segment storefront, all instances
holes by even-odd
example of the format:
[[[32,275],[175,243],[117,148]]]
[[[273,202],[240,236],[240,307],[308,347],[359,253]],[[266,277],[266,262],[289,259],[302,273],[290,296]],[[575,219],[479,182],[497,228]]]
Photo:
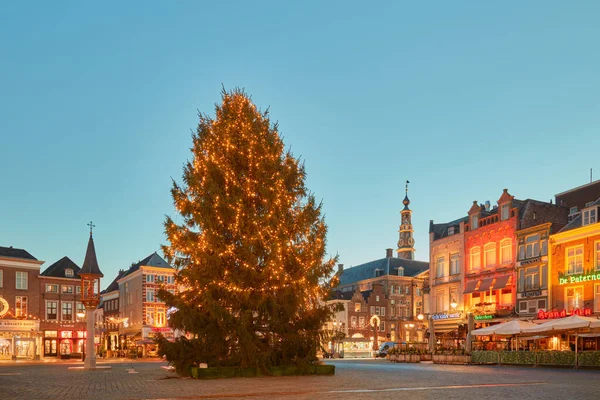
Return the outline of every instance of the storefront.
[[[82,358],[83,356],[85,339],[85,331],[79,330],[79,331],[67,328],[66,330],[45,330],[43,334],[43,351],[44,357],[58,357],[63,359],[78,358]]]
[[[0,359],[10,359],[14,360],[19,359],[39,359],[40,354],[39,351],[40,347],[39,338],[39,320],[11,319],[0,319]]]
[[[151,327],[147,326],[143,327],[141,340],[136,340],[136,345],[142,349],[142,357],[153,357],[157,355],[158,348],[154,340],[160,333],[164,337],[169,340],[174,340],[174,333],[172,329],[167,327]]]

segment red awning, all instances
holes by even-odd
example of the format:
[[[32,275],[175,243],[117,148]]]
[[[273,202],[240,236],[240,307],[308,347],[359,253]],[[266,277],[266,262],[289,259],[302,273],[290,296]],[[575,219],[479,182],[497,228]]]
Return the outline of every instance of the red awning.
[[[477,285],[480,281],[478,280],[467,281],[465,289],[463,293],[466,294],[475,292],[475,289]]]
[[[503,275],[496,278],[496,281],[493,287],[494,290],[497,290],[502,289],[506,287],[508,282],[510,278],[510,275]]]
[[[486,278],[482,280],[477,292],[485,292],[490,289],[492,282],[494,278],[493,277],[491,278]]]

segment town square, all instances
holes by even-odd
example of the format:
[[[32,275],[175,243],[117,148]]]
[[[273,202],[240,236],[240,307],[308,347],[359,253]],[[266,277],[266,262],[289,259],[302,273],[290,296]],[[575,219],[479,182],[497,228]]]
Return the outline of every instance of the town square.
[[[291,2],[185,1],[169,3],[152,0],[125,2],[8,3],[0,5],[0,74],[3,78],[0,112],[0,399],[205,399],[422,398],[591,399],[600,396],[600,166],[598,162],[600,68],[598,3],[530,0],[519,4],[482,3],[470,0],[451,2]]]

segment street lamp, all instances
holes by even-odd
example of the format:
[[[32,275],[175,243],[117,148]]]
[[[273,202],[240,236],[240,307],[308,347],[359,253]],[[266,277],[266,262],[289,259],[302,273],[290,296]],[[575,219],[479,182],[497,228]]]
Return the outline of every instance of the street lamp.
[[[450,304],[453,310],[455,310],[458,305],[455,299],[452,299],[451,304]]]
[[[419,314],[417,317],[417,318],[419,321],[423,321],[424,317],[424,316],[423,314]]]
[[[103,275],[99,268],[92,235],[92,230],[94,226],[91,221],[88,225],[90,228],[90,236],[83,265],[79,273],[81,280],[81,301],[87,310],[86,337],[85,344],[87,348],[87,357],[84,362],[84,370],[94,370],[96,367],[96,361],[94,347],[94,311],[97,307],[100,301],[100,279]]]

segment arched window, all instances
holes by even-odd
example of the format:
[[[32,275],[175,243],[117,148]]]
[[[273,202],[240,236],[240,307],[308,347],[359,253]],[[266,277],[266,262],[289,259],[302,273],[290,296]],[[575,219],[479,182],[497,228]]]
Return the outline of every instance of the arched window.
[[[480,247],[475,247],[471,249],[470,254],[470,270],[477,270],[481,268],[481,251]]]
[[[512,261],[512,243],[511,239],[505,239],[500,242],[500,261],[502,264],[511,263]]]
[[[497,262],[496,255],[496,243],[489,243],[485,245],[484,250],[484,264],[486,268],[490,267],[495,266]]]

